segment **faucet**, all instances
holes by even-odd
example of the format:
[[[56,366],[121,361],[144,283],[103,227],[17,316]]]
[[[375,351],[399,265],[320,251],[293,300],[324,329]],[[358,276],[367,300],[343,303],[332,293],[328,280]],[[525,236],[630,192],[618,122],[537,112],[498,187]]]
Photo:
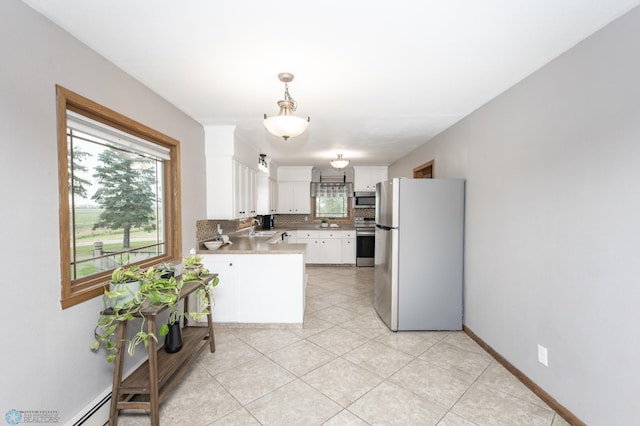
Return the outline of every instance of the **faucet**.
[[[251,226],[249,229],[249,234],[250,236],[254,236],[255,234],[254,223],[260,226],[261,224],[259,220],[255,218],[253,218],[251,222]]]

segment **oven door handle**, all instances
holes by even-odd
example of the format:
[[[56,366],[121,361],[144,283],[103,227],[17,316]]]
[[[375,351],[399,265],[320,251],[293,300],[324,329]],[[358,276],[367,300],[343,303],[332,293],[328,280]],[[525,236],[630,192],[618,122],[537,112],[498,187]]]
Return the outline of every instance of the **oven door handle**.
[[[361,236],[375,236],[375,230],[356,230],[356,237]]]

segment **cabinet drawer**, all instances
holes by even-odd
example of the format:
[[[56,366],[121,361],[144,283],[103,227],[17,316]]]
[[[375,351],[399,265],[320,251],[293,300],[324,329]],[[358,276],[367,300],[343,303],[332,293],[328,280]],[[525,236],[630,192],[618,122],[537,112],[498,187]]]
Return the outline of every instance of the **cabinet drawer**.
[[[343,231],[329,230],[325,231],[320,231],[322,239],[326,239],[339,238],[343,238]]]
[[[353,230],[348,231],[336,230],[297,230],[295,232],[297,238],[306,239],[332,239],[351,238],[355,238],[355,231]],[[293,231],[287,231],[290,233]]]
[[[296,235],[298,239],[308,239],[319,238],[323,238],[324,232],[322,231],[318,231],[296,230]]]

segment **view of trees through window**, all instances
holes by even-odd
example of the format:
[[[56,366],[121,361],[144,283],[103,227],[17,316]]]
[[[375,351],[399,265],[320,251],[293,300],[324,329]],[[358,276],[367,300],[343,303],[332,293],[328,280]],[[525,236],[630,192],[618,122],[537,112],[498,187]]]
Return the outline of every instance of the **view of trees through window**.
[[[69,160],[69,190],[71,280],[88,276],[162,254],[164,250],[162,189],[163,177],[163,160],[150,155],[146,155],[85,131],[68,128],[67,133]]]
[[[180,141],[56,84],[59,211],[61,307],[65,309],[102,295],[111,278],[114,268],[135,264],[143,269],[179,259],[182,252],[181,242]]]
[[[347,196],[316,196],[316,207],[315,216],[319,218],[344,218],[348,217],[349,204]]]

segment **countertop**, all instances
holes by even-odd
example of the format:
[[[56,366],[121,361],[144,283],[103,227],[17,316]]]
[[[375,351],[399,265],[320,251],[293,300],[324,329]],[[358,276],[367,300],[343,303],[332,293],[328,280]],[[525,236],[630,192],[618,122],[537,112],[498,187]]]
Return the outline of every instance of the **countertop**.
[[[318,223],[306,224],[297,224],[292,224],[280,225],[276,228],[279,230],[321,230],[332,231],[343,230],[352,231],[356,229],[353,223],[349,223],[341,224],[336,227],[321,227]]]
[[[229,235],[230,239],[230,244],[226,244],[215,250],[208,250],[204,244],[204,241],[198,243],[197,253],[200,254],[303,254],[306,248],[306,244],[277,244],[273,242],[281,239],[284,229],[278,229],[274,235],[268,236],[257,236],[251,237],[247,236],[245,231]]]
[[[282,233],[287,231],[298,230],[311,230],[334,231],[343,230],[352,231],[356,228],[351,224],[342,224],[338,227],[322,227],[316,223],[314,224],[291,224],[283,226],[279,226],[275,229],[271,230],[277,232],[273,235],[269,236],[257,236],[251,237],[247,236],[247,230],[244,230],[229,234],[230,244],[226,244],[215,250],[208,250],[204,244],[204,241],[198,241],[197,254],[299,254],[304,253],[307,244],[277,244],[273,242],[282,238]],[[261,232],[261,229],[256,229],[257,234]]]

